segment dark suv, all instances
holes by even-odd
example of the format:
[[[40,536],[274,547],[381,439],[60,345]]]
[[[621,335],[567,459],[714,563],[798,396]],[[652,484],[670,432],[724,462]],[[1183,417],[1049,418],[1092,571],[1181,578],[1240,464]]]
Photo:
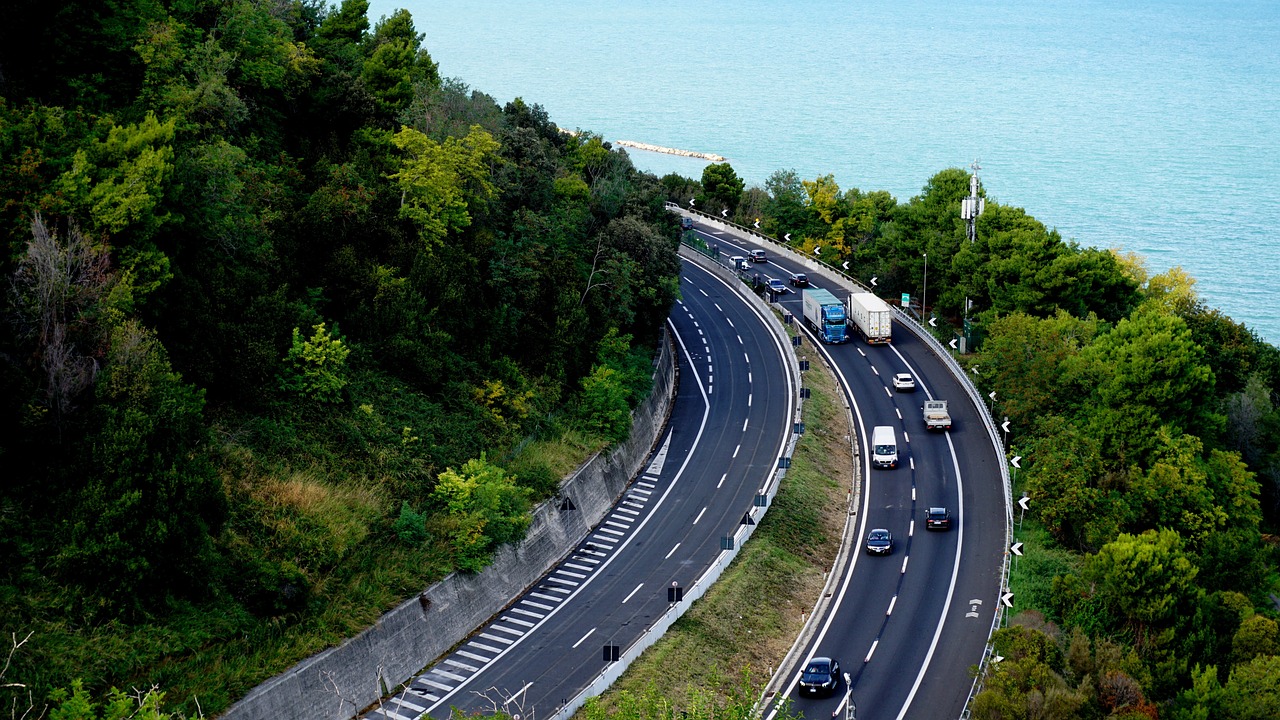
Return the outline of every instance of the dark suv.
[[[809,287],[809,282],[805,273],[794,273],[790,275],[790,283],[795,287]]]
[[[952,520],[950,511],[943,507],[930,507],[926,514],[926,530],[949,530],[952,524]]]
[[[838,660],[825,657],[814,657],[806,665],[802,673],[799,683],[799,690],[802,695],[829,695],[834,693],[838,687],[840,679],[840,666]]]
[[[692,218],[685,217],[681,219],[681,224],[682,230],[692,230],[694,226],[694,222]]]

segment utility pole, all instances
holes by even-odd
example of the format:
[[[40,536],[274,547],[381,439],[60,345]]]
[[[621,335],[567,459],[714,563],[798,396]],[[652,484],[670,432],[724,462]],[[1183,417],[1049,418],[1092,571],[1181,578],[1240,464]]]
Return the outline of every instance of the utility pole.
[[[978,191],[980,184],[978,172],[981,168],[976,158],[971,164],[972,174],[970,180],[970,195],[962,199],[961,216],[966,221],[967,237],[971,244],[977,239],[976,225],[977,218],[985,211],[985,198],[979,196]],[[964,321],[963,326],[965,334],[966,352],[970,339],[969,334],[968,313],[971,307],[971,301],[966,296],[963,314]]]

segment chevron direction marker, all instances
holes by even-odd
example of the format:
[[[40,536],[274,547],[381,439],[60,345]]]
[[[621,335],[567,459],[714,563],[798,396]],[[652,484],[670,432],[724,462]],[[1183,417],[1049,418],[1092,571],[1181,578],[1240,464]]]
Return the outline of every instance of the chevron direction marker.
[[[1016,542],[1010,548],[1012,553],[1017,556],[1022,556],[1023,554],[1022,550],[1023,544],[1022,542]]]
[[[691,207],[695,205],[695,199],[693,198],[691,198],[689,202],[689,203]]]
[[[1025,496],[1021,496],[1018,502],[1018,506],[1024,511],[1029,509],[1029,497],[1024,495]]]
[[[1021,458],[1021,455],[1016,455],[1010,461],[1014,468],[1020,468],[1019,462]]]
[[[874,288],[877,284],[877,277],[873,276],[870,282]]]
[[[727,219],[727,209],[722,209],[722,217],[726,217]]]
[[[757,230],[759,227],[759,220],[758,218],[755,221],[754,226]]]
[[[789,232],[785,234],[784,239],[785,241],[790,242],[791,236]]]
[[[1005,432],[1009,432],[1009,421],[1007,417],[1001,425],[1001,429]]]
[[[952,338],[949,344],[952,349],[956,349],[957,347],[957,340],[956,338]]]
[[[821,253],[821,248],[822,247],[818,246],[814,248],[814,254],[816,255],[820,255]]]
[[[1009,608],[1012,608],[1012,600],[1014,593],[1010,592],[1006,592],[1001,595],[1000,602]]]
[[[938,327],[936,325],[936,317],[931,317],[929,321],[930,326],[934,327]]]
[[[989,398],[994,402],[995,398],[996,393],[994,390],[989,393]]]
[[[992,656],[992,663],[995,664],[1000,662],[1004,660],[1003,656],[997,654]]]
[[[842,264],[843,269],[847,271],[848,269],[849,262],[845,260]]]

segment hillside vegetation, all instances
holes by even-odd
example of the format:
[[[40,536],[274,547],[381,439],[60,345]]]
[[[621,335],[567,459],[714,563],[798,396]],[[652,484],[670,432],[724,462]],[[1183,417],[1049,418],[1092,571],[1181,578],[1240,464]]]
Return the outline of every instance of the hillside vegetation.
[[[636,172],[627,157],[590,132],[563,133],[541,107],[516,100],[505,105],[440,74],[406,10],[370,23],[366,1],[161,0],[113,2],[19,0],[8,7],[0,35],[0,311],[0,631],[26,641],[2,673],[39,708],[50,691],[81,679],[86,697],[101,698],[108,687],[161,687],[181,712],[217,713],[260,681],[370,625],[378,615],[449,571],[481,569],[495,546],[522,536],[531,506],[589,454],[628,433],[630,408],[648,392],[652,351],[677,290],[677,231],[656,178]]]

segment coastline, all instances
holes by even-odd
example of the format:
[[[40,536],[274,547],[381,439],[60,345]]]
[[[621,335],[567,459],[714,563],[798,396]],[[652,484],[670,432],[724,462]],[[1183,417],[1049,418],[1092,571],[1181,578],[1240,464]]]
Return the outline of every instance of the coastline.
[[[660,146],[628,140],[618,140],[613,143],[619,146],[629,147],[641,150],[701,159],[708,160],[714,162],[724,162],[726,158],[718,154],[684,150]]]

